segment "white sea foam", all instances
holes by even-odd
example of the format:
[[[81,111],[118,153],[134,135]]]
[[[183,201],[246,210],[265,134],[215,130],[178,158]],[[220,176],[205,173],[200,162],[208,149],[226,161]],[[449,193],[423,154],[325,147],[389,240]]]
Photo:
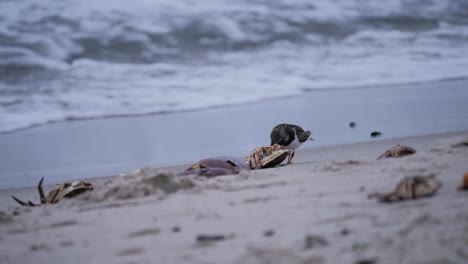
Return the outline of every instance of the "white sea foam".
[[[123,0],[108,2],[85,0],[42,1],[27,0],[0,2],[0,122],[0,133],[34,125],[61,120],[176,111],[240,104],[278,97],[296,95],[316,89],[433,81],[443,79],[468,77],[468,55],[467,51],[468,20],[463,14],[468,8],[461,0],[434,1],[430,3],[414,1],[392,1],[378,4],[373,1],[319,1],[312,4],[306,0],[284,1],[235,1],[221,0],[199,1],[162,1],[134,0],[131,4]]]

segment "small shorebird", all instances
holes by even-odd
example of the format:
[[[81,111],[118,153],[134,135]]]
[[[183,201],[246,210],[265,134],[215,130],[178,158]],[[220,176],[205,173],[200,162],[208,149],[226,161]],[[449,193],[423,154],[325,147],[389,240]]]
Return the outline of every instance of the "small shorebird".
[[[299,126],[291,124],[279,124],[273,128],[270,135],[271,141],[271,145],[277,144],[283,146],[287,149],[291,149],[293,152],[292,156],[294,156],[294,151],[302,145],[305,141],[309,139],[311,132],[309,131],[305,131]],[[314,140],[311,137],[310,140]],[[289,165],[292,162],[288,162]]]

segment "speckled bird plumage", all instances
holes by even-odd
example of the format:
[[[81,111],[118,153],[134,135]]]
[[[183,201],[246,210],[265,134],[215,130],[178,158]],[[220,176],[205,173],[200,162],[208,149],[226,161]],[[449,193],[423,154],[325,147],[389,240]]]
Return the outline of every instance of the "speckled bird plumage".
[[[278,144],[290,149],[294,150],[301,146],[305,141],[309,139],[311,132],[309,131],[305,131],[299,126],[291,124],[279,124],[272,129],[270,136],[271,141],[271,145]]]

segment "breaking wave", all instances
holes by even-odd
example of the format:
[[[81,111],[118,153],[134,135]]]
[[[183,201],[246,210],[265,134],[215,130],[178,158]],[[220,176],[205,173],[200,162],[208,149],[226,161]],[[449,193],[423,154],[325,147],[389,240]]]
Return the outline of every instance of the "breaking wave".
[[[145,0],[101,2],[86,0],[39,1],[26,0],[22,1],[0,1],[0,133],[54,121],[187,110],[246,103],[271,98],[296,95],[317,89],[434,81],[443,79],[468,77],[468,15],[468,4],[462,0],[431,1],[427,0],[379,2],[371,1],[321,1],[312,4],[305,0],[247,1],[210,0],[204,1],[155,1]]]

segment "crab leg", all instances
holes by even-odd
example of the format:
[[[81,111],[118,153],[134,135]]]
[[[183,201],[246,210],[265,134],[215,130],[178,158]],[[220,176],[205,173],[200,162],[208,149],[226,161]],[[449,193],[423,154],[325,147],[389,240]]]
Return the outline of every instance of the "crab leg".
[[[26,206],[27,204],[18,198],[13,195],[10,196],[18,203],[23,206]]]
[[[382,193],[376,193],[369,195],[369,198],[376,198],[381,202],[391,202],[396,201],[400,199],[398,196],[395,192],[390,192],[392,193],[386,193],[380,194]]]
[[[60,192],[64,192],[63,191],[60,187],[60,189],[56,189],[54,192],[53,196],[50,198],[49,203],[54,203],[58,202],[59,199],[57,198]]]
[[[44,178],[45,177],[42,177],[38,184],[38,190],[40,197],[41,204],[45,204],[47,203],[44,193],[42,186]]]
[[[24,206],[30,206],[32,207],[37,206],[37,205],[28,200],[28,203],[27,203],[12,195],[11,196],[12,198],[21,205]]]
[[[261,169],[261,158],[259,153],[255,153],[254,158],[255,162],[254,166],[255,168],[253,169]]]

